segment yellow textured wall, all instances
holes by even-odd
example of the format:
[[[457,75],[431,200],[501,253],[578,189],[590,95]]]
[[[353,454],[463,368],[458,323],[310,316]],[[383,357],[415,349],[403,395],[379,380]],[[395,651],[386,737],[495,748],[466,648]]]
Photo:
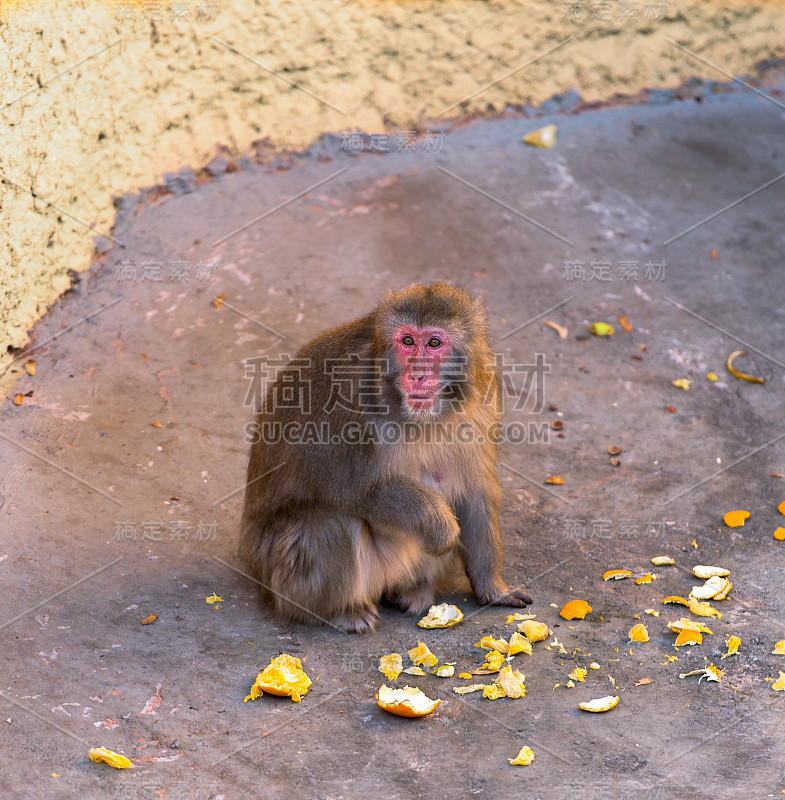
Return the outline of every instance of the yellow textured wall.
[[[386,124],[408,131],[414,121],[459,113],[454,104],[478,91],[464,107],[472,110],[528,101],[534,104],[573,86],[587,99],[604,99],[617,92],[634,93],[645,87],[675,87],[692,75],[726,81],[721,71],[695,60],[666,39],[677,41],[732,75],[747,73],[760,60],[781,56],[785,14],[781,3],[654,2],[650,0],[556,0],[456,0],[390,1],[188,0],[181,2],[77,2],[21,2],[0,4],[0,74],[2,78],[0,185],[0,369],[8,346],[22,347],[33,324],[69,285],[67,271],[89,267],[95,230],[110,231],[114,216],[112,197],[161,181],[164,172],[205,165],[220,143],[242,153],[253,140],[269,136],[279,148],[302,148],[321,133],[351,129],[382,131]],[[531,65],[521,66],[569,38],[573,38]]]

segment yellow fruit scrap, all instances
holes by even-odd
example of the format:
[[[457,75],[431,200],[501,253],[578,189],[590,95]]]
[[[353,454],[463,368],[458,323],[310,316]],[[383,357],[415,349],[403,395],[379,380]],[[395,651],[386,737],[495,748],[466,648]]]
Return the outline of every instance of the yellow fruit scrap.
[[[432,605],[429,610],[427,615],[421,619],[417,623],[419,627],[427,629],[451,627],[461,621],[464,616],[463,612],[455,605],[445,603],[438,605]]]
[[[472,675],[473,674],[464,672],[465,673],[460,673],[458,677],[461,679],[470,680],[472,679]]]
[[[492,650],[502,653],[507,653],[509,649],[509,643],[504,638],[494,639],[491,635],[486,635],[478,642],[474,646],[481,649]]]
[[[438,677],[446,678],[454,676],[455,669],[454,665],[443,665],[432,670],[431,674]]]
[[[785,655],[785,640],[776,642],[772,654],[781,655]]]
[[[716,594],[712,599],[717,600],[722,600],[726,598],[733,586],[729,579],[725,579],[726,581],[725,587]]]
[[[721,599],[727,596],[730,582],[727,578],[717,576],[713,576],[707,580],[702,586],[693,586],[689,596],[698,600]]]
[[[785,528],[781,527],[777,527],[773,534],[775,540],[781,541],[785,540]]]
[[[619,315],[618,320],[623,329],[627,332],[631,332],[633,330],[633,326],[625,315]]]
[[[585,668],[577,667],[567,676],[571,679],[576,680],[580,682],[584,682],[587,674],[587,670]]]
[[[685,390],[689,390],[692,382],[691,380],[685,379],[677,379],[672,381],[672,385],[678,388]]]
[[[94,762],[104,762],[117,769],[125,769],[133,766],[132,762],[126,757],[104,747],[90,748],[89,753],[90,760]]]
[[[617,696],[608,696],[596,699],[586,702],[579,703],[579,708],[582,710],[597,713],[607,711],[615,707],[618,703],[620,698]]]
[[[731,635],[726,642],[726,646],[728,649],[726,653],[722,654],[721,661],[728,657],[738,654],[740,645],[740,638],[734,635]]]
[[[778,512],[782,514],[783,515],[785,515],[785,501],[782,501],[777,507]]]
[[[258,674],[256,679],[244,701],[255,700],[262,696],[265,691],[271,694],[279,696],[289,696],[295,702],[300,702],[302,696],[306,694],[313,681],[303,672],[301,659],[285,654],[272,659],[270,664]]]
[[[771,688],[775,691],[785,691],[785,672],[780,671],[778,680],[772,684]]]
[[[507,697],[514,699],[525,696],[526,692],[524,682],[526,677],[519,670],[513,670],[508,665],[502,668],[496,681],[503,689]]]
[[[34,376],[36,372],[36,361],[33,359],[29,359],[24,365],[26,370],[29,375]]]
[[[592,662],[589,666],[591,669],[596,670],[600,669],[602,667],[596,662]]]
[[[495,683],[493,684],[485,685],[483,688],[483,698],[491,700],[501,699],[507,696],[503,688]]]
[[[677,596],[670,596],[663,599],[662,602],[664,604],[680,604],[685,606],[689,606],[689,602],[687,599]]]
[[[486,684],[473,684],[469,685],[460,687],[453,687],[453,692],[457,694],[462,695],[485,689]]]
[[[657,566],[675,565],[675,561],[672,557],[663,555],[664,556],[656,556],[651,559],[651,563]]]
[[[691,595],[689,598],[689,611],[697,616],[708,617],[715,617],[722,618],[722,613],[715,609],[708,603],[700,602]]]
[[[425,716],[433,711],[442,700],[433,700],[427,697],[420,689],[411,687],[393,688],[384,685],[380,687],[376,699],[379,706],[386,711],[395,715],[409,718]]]
[[[515,612],[506,618],[506,624],[510,624],[514,622],[520,622],[535,619],[536,615],[529,613],[524,614],[519,612]]]
[[[650,678],[642,678],[634,684],[637,688],[637,686],[647,685],[652,683],[652,679]]]
[[[709,372],[706,377],[709,381],[714,382],[718,381],[718,376],[713,372]]]
[[[739,510],[731,511],[724,514],[723,519],[724,523],[729,527],[739,527],[744,525],[744,521],[750,516],[750,512]]]
[[[403,669],[402,658],[400,654],[396,653],[391,654],[380,657],[378,670],[383,673],[387,679],[393,681],[397,680]]]
[[[511,634],[509,641],[508,655],[512,656],[521,653],[532,655],[532,644],[530,640],[517,631],[516,631]]]
[[[602,577],[604,581],[612,580],[618,580],[625,579],[631,577],[631,571],[622,569],[613,569],[605,572]]]
[[[634,642],[644,643],[649,641],[649,635],[646,626],[642,623],[638,623],[631,628],[629,632],[629,641]]]
[[[547,476],[544,483],[551,485],[564,485],[565,483],[564,479],[561,476],[555,475],[551,476]]]
[[[747,354],[747,350],[735,350],[730,353],[726,361],[726,368],[734,377],[748,381],[753,383],[764,384],[766,380],[738,371],[733,365],[734,359]]]
[[[426,675],[425,671],[420,667],[416,666],[412,666],[403,670],[404,673],[409,675],[421,677]]]
[[[654,580],[656,580],[656,577],[649,573],[646,574],[634,580],[634,582],[638,585],[646,584],[650,583]]]
[[[505,658],[503,654],[497,651],[490,651],[486,657],[486,661],[482,666],[478,672],[478,674],[486,674],[499,671],[505,662]]]
[[[222,601],[222,597],[215,594],[213,594],[205,598],[205,603],[213,605]]]
[[[518,631],[528,638],[532,642],[536,642],[544,640],[551,634],[551,631],[545,623],[540,622],[533,620],[525,620],[518,625]]]
[[[692,676],[699,676],[699,684],[704,678],[708,681],[720,682],[724,672],[713,666],[698,669],[679,675],[680,680],[681,679]]]
[[[543,148],[551,148],[556,144],[557,134],[557,126],[551,123],[546,125],[541,128],[527,134],[522,138],[522,142],[528,145]]]
[[[414,664],[419,666],[424,664],[429,667],[434,667],[438,663],[438,659],[430,650],[427,645],[419,641],[417,646],[407,651],[409,657]]]
[[[579,619],[584,619],[587,614],[592,612],[592,607],[584,600],[574,600],[565,604],[560,611],[560,616],[566,620]]]
[[[702,635],[699,631],[685,630],[681,630],[678,634],[676,641],[674,643],[674,647],[678,648],[679,646],[702,644]]]
[[[712,634],[712,632],[703,622],[688,619],[683,617],[679,620],[668,623],[667,626],[670,630],[677,633],[683,630],[695,631],[703,633]]]
[[[675,661],[679,660],[677,656],[668,656],[665,662],[661,662],[661,665],[665,666]]]
[[[566,688],[574,688],[576,685],[574,681],[572,680],[570,680],[565,684]]]
[[[696,577],[705,580],[715,576],[722,577],[727,577],[731,574],[729,570],[721,567],[704,565],[695,565],[692,570],[692,574]]]
[[[602,322],[594,322],[589,325],[589,332],[593,335],[600,337],[609,337],[615,335],[615,329],[609,324]]]
[[[531,764],[535,758],[535,754],[528,746],[524,746],[514,759],[509,759],[509,763],[512,765],[520,765],[527,766]]]
[[[659,611],[654,609],[645,609],[644,613],[648,615],[651,615],[657,617],[661,614]]]

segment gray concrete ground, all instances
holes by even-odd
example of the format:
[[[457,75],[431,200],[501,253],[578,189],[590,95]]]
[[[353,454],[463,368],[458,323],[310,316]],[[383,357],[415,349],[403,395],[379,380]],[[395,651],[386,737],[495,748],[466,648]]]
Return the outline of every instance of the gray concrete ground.
[[[517,117],[475,123],[384,157],[343,155],[334,141],[331,161],[307,159],[287,172],[253,168],[223,175],[182,196],[158,198],[125,213],[114,234],[126,247],[109,252],[37,329],[36,375],[19,374],[20,407],[7,402],[1,413],[2,746],[0,794],[15,798],[316,798],[397,797],[660,798],[775,797],[785,790],[782,720],[785,698],[770,689],[785,661],[770,651],[785,636],[784,547],[771,534],[784,520],[775,507],[785,499],[783,421],[783,190],[780,182],[736,203],[785,172],[782,92],[769,101],[741,88],[660,105],[602,109],[535,120]],[[513,387],[506,399],[506,420],[524,440],[501,448],[506,578],[534,593],[533,614],[549,624],[567,654],[542,642],[515,663],[526,675],[527,697],[492,701],[452,693],[456,679],[408,678],[443,703],[430,717],[412,721],[389,716],[375,705],[378,656],[426,642],[441,659],[471,670],[483,661],[474,644],[483,634],[508,635],[507,609],[479,609],[465,590],[449,595],[468,615],[457,628],[422,633],[412,619],[385,609],[377,634],[359,637],[271,621],[235,554],[247,449],[244,358],[290,354],[317,332],[369,310],[385,287],[437,279],[456,281],[486,298],[495,343]],[[734,585],[702,645],[676,651],[666,624],[688,610],[660,604],[663,596],[688,594],[698,562],[728,567]],[[273,696],[242,704],[256,672],[282,651],[301,657],[315,683],[300,705]],[[524,376],[510,365],[534,365],[540,353],[548,370],[523,408],[515,408]],[[549,120],[559,125],[558,144],[552,151],[524,147],[520,136]],[[88,747],[101,745],[128,755],[136,766],[123,772],[88,760]],[[616,567],[658,574],[654,583],[602,582],[603,571]],[[764,386],[737,380],[724,367],[733,349],[749,350],[737,366],[766,379]],[[604,716],[580,712],[579,701],[618,693],[620,704]],[[584,621],[564,622],[557,609],[585,597],[595,609]],[[726,670],[719,685],[678,675],[712,663]],[[733,508],[751,512],[744,528],[728,529],[722,515]],[[627,644],[638,613],[649,628],[649,643]],[[530,768],[507,765],[525,743],[537,754]],[[614,323],[612,339],[586,336],[588,322]],[[599,663],[574,689],[564,688],[569,671]],[[720,661],[730,634],[741,637],[740,654]],[[671,554],[677,566],[652,568],[649,558]],[[564,341],[543,323],[547,318],[569,327]],[[610,465],[610,444],[623,446],[619,468]],[[678,377],[694,381],[688,392],[671,385]],[[563,437],[540,425],[562,420]],[[552,473],[564,477],[563,487],[543,484]],[[635,328],[626,333],[616,320],[622,313]],[[214,592],[224,597],[218,608],[204,602]]]

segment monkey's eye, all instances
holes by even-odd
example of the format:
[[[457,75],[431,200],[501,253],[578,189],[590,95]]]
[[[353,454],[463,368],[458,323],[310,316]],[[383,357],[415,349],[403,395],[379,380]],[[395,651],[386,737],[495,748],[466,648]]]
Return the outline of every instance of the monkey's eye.
[[[413,337],[409,335],[407,335],[403,337],[401,341],[403,345],[409,347],[414,345],[415,343]]]
[[[428,346],[432,348],[437,348],[441,346],[442,342],[439,338],[434,336],[428,341]]]

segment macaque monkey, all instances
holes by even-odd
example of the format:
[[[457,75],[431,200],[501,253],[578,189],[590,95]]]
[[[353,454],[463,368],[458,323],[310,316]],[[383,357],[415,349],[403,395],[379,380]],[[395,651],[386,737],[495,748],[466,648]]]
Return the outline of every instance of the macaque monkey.
[[[532,600],[525,591],[510,588],[500,576],[503,556],[498,514],[501,492],[496,473],[497,449],[494,434],[500,420],[500,397],[483,304],[458,287],[437,283],[388,293],[371,314],[320,334],[301,349],[268,390],[254,427],[258,435],[251,447],[241,528],[241,550],[279,619],[327,624],[347,632],[373,631],[377,621],[377,603],[385,602],[412,614],[422,614],[434,601],[437,584],[459,556],[479,603],[521,607]],[[297,387],[305,387],[296,408],[290,400]]]

